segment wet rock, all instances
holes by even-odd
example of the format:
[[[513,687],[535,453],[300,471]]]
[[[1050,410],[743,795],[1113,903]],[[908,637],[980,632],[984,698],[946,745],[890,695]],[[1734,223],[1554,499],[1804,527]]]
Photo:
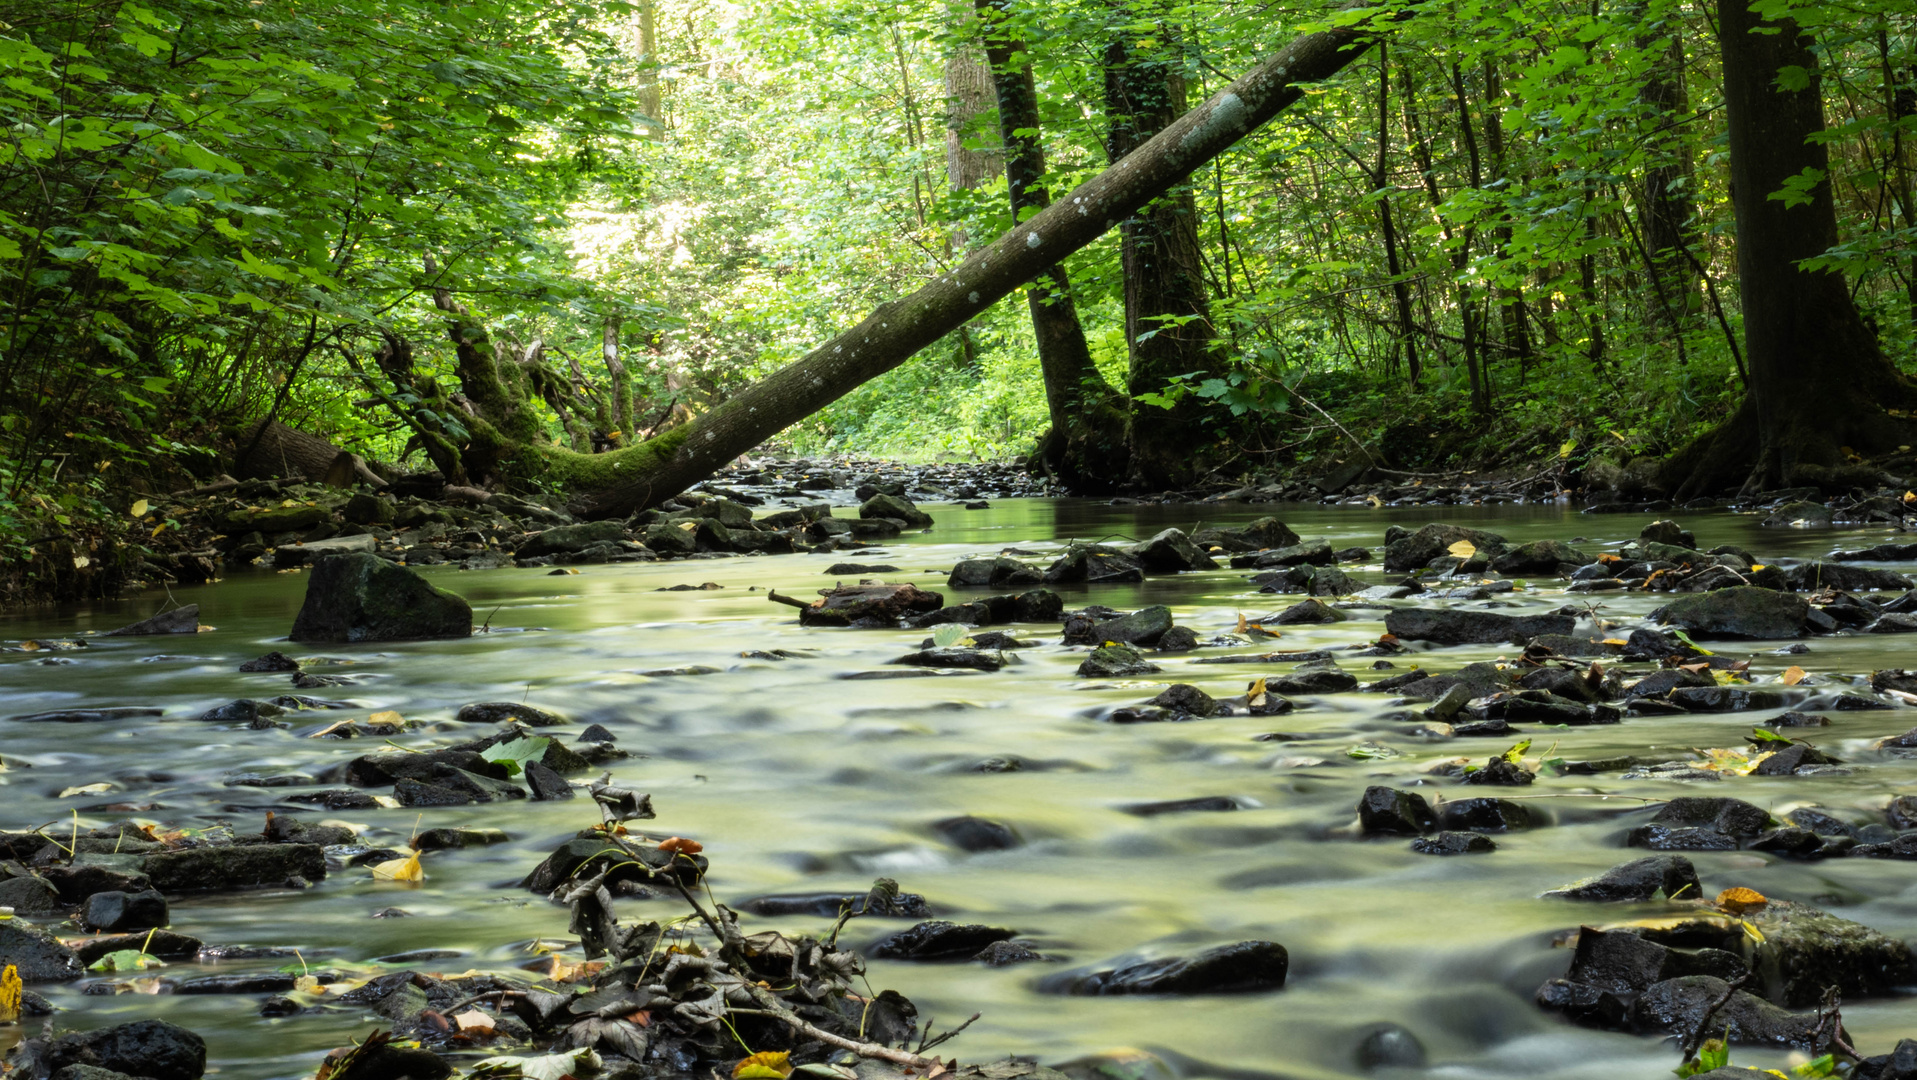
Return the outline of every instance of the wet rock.
[[[82,964],[90,964],[109,953],[126,950],[141,951],[165,960],[188,960],[196,958],[205,946],[200,939],[164,930],[159,930],[96,938],[75,945],[74,950]]]
[[[1631,830],[1626,839],[1626,845],[1669,851],[1702,850],[1735,850],[1741,841],[1753,839],[1769,826],[1770,818],[1767,812],[1747,802],[1729,798],[1701,797],[1680,797],[1668,801],[1649,822]]]
[[[1536,993],[1536,1002],[1541,1008],[1564,1014],[1570,1021],[1584,1026],[1608,1029],[1621,1029],[1627,1025],[1628,1007],[1623,999],[1607,990],[1559,978],[1546,981]]]
[[[1275,549],[1297,544],[1300,540],[1296,533],[1276,518],[1267,516],[1257,519],[1238,530],[1231,530],[1230,534],[1252,544],[1258,549]]]
[[[1000,557],[961,560],[955,564],[948,577],[948,587],[959,588],[1002,587],[1037,583],[1044,579],[1041,571],[1015,559]]]
[[[1063,616],[1063,600],[1057,593],[1048,589],[1036,589],[1017,594],[1012,599],[1011,622],[1058,622]]]
[[[1221,708],[1220,704],[1209,695],[1191,684],[1177,683],[1170,686],[1149,701],[1149,705],[1176,713],[1197,717],[1210,717],[1218,714]]]
[[[1475,832],[1454,832],[1446,831],[1432,837],[1420,837],[1412,841],[1410,850],[1422,854],[1444,856],[1468,854],[1490,853],[1496,850],[1496,844],[1491,838]]]
[[[16,918],[0,921],[0,967],[11,965],[15,967],[21,980],[26,984],[71,982],[84,974],[83,966],[75,952],[50,935],[28,927]]]
[[[570,525],[564,525],[533,534],[519,544],[514,553],[517,558],[534,558],[575,554],[601,543],[615,543],[626,538],[625,528],[622,522],[611,520],[602,520]]]
[[[1798,742],[1770,754],[1752,771],[1755,775],[1778,776],[1791,776],[1801,767],[1812,765],[1836,765],[1842,762],[1825,754],[1809,744]]]
[[[1279,613],[1272,621],[1280,625],[1323,624],[1346,621],[1347,615],[1317,599],[1313,598],[1301,601]]]
[[[469,637],[472,631],[472,611],[465,600],[432,586],[421,575],[368,553],[332,555],[317,561],[309,577],[306,597],[289,636],[297,642],[357,642]]]
[[[0,880],[0,907],[11,908],[16,915],[31,916],[45,916],[63,912],[65,905],[61,899],[58,889],[40,877],[29,874]]]
[[[1917,586],[1909,577],[1891,571],[1858,566],[1845,562],[1808,561],[1788,568],[1783,572],[1790,589],[1811,592],[1832,589],[1848,592],[1879,590],[1907,591]]]
[[[285,711],[274,705],[248,699],[240,699],[208,710],[194,717],[196,721],[214,723],[252,724],[262,719],[281,715]]]
[[[1591,557],[1567,544],[1553,540],[1543,540],[1525,544],[1499,555],[1492,560],[1492,567],[1502,574],[1556,574],[1561,566],[1582,566],[1593,562]]]
[[[1424,640],[1443,644],[1502,643],[1524,644],[1535,637],[1545,634],[1570,634],[1575,627],[1577,619],[1568,615],[1509,616],[1492,612],[1437,609],[1396,609],[1386,616],[1386,630],[1402,640]]]
[[[1328,541],[1320,539],[1245,556],[1235,557],[1232,562],[1233,567],[1267,569],[1277,567],[1291,567],[1307,565],[1322,567],[1331,567],[1338,561],[1336,553]]]
[[[321,1067],[325,1069],[330,1063],[329,1080],[443,1080],[454,1073],[453,1065],[425,1047],[397,1045],[386,1042],[367,1048],[343,1048],[328,1055]],[[346,1062],[349,1053],[352,1060]]]
[[[1446,801],[1437,810],[1439,825],[1445,829],[1462,831],[1495,832],[1530,828],[1533,823],[1532,813],[1525,804],[1498,798],[1470,798]]]
[[[1377,683],[1373,688],[1397,692],[1409,697],[1443,700],[1456,688],[1463,687],[1465,692],[1464,700],[1456,701],[1452,714],[1467,701],[1511,689],[1513,676],[1488,661],[1468,665],[1452,673],[1417,677],[1388,687]],[[1447,714],[1436,719],[1449,719]]]
[[[924,649],[898,658],[891,663],[921,667],[985,671],[989,672],[1001,670],[1008,661],[1003,652],[961,647]]]
[[[1490,759],[1484,766],[1466,771],[1462,778],[1462,782],[1469,785],[1492,786],[1524,786],[1534,782],[1535,774],[1512,762],[1499,757]]]
[[[975,853],[1016,848],[1022,844],[1017,832],[1005,824],[985,818],[967,815],[934,822],[933,829],[949,843],[962,850]]]
[[[1304,695],[1347,692],[1356,689],[1358,685],[1357,677],[1334,667],[1320,668],[1301,667],[1290,674],[1266,677],[1267,692],[1283,695]]]
[[[502,830],[490,828],[436,828],[421,832],[413,839],[413,847],[420,851],[449,850],[486,846],[508,842],[511,838]]]
[[[96,893],[88,897],[82,917],[83,924],[92,930],[114,932],[163,927],[170,922],[167,900],[157,889],[134,893],[115,890]]]
[[[825,572],[827,576],[858,576],[899,573],[899,567],[887,564],[868,564],[849,562],[841,562],[830,565]],[[990,562],[993,560],[974,560]],[[954,576],[958,572],[954,569]]]
[[[1804,636],[1810,610],[1807,602],[1794,594],[1747,586],[1738,586],[1705,593],[1684,596],[1651,613],[1652,619],[1666,625],[1675,625],[1695,637],[1718,638],[1786,638]]]
[[[529,761],[523,766],[524,774],[533,799],[537,801],[548,801],[573,798],[576,792],[559,772],[537,761]]]
[[[339,769],[338,779],[357,787],[377,787],[391,785],[402,779],[430,779],[441,765],[500,780],[506,779],[509,774],[503,765],[488,761],[478,753],[470,750],[447,749],[420,753],[386,753],[368,754],[351,760]]]
[[[83,1032],[66,1033],[53,1040],[46,1050],[48,1065],[56,1070],[75,1065],[91,1066],[155,1080],[197,1080],[205,1074],[206,1052],[204,1040],[193,1032],[166,1021],[149,1019]]]
[[[363,526],[387,524],[393,521],[395,508],[391,500],[366,492],[360,492],[354,494],[342,508],[342,515],[346,521]]]
[[[270,672],[295,672],[300,670],[300,664],[295,660],[277,651],[272,651],[254,660],[242,664],[238,670],[243,673]]]
[[[1044,579],[1049,584],[1137,582],[1143,580],[1143,569],[1136,559],[1121,550],[1103,545],[1074,543],[1046,569]]]
[[[1180,653],[1192,651],[1200,645],[1197,633],[1188,627],[1174,625],[1165,632],[1152,647],[1154,651],[1168,653]]]
[[[1860,1060],[1850,1073],[1849,1080],[1917,1080],[1917,1039],[1901,1039],[1891,1054],[1878,1055]]]
[[[704,874],[707,863],[704,855],[676,856],[671,852],[642,849],[637,860],[617,852],[610,852],[603,841],[588,835],[573,838],[562,844],[521,881],[521,887],[543,895],[570,881],[591,878],[603,870],[608,871],[607,885],[642,885],[648,883],[661,883],[669,889],[672,877],[693,884]]]
[[[142,855],[134,854],[103,854],[82,850],[63,865],[48,866],[41,870],[41,875],[59,891],[64,901],[71,904],[81,904],[93,894],[108,891],[142,892],[153,886],[143,869]]]
[[[1009,966],[1013,964],[1045,960],[1044,956],[1024,943],[1013,941],[999,941],[987,946],[971,959],[993,967]]]
[[[1600,874],[1543,894],[1547,898],[1591,902],[1649,901],[1660,894],[1667,899],[1705,899],[1694,867],[1689,859],[1674,855],[1657,855],[1634,860],[1618,865]]]
[[[223,890],[283,885],[296,876],[312,883],[326,877],[326,863],[322,847],[310,844],[253,844],[249,845],[213,846],[158,853],[144,857],[143,868],[155,888],[168,893]]]
[[[1134,803],[1119,807],[1123,812],[1142,817],[1153,817],[1178,813],[1201,812],[1234,812],[1243,808],[1239,800],[1230,796],[1203,796],[1190,798]]]
[[[567,719],[556,714],[522,704],[503,702],[472,703],[461,707],[454,717],[455,722],[466,723],[499,723],[516,722],[532,727],[560,726],[568,723]]]
[[[1169,606],[1155,605],[1115,618],[1101,618],[1093,611],[1075,612],[1065,618],[1063,642],[1067,644],[1102,644],[1108,642],[1137,645],[1152,645],[1173,626],[1173,616]]]
[[[1147,661],[1139,649],[1130,645],[1117,644],[1102,646],[1093,650],[1078,667],[1077,674],[1083,678],[1120,678],[1155,673],[1161,670],[1157,665]]]
[[[1469,541],[1480,552],[1494,558],[1507,547],[1504,537],[1498,534],[1433,522],[1412,533],[1387,541],[1384,551],[1384,568],[1388,573],[1418,570],[1447,553],[1450,547],[1460,541]]]
[[[1712,685],[1708,687],[1688,686],[1673,688],[1665,697],[1670,701],[1692,712],[1713,713],[1781,708],[1790,700],[1781,692],[1767,689]]]
[[[422,776],[402,778],[394,784],[394,796],[402,806],[415,807],[449,806],[508,801],[526,798],[527,792],[515,784],[440,763]]]
[[[1827,986],[1836,986],[1846,999],[1887,994],[1917,978],[1910,949],[1905,943],[1857,923],[1805,905],[1774,899],[1757,911],[1744,914],[1764,938],[1753,954],[1753,965],[1765,997],[1792,1009],[1819,1004]]]
[[[920,923],[908,929],[888,936],[874,943],[866,951],[872,958],[922,961],[964,959],[973,957],[993,943],[1009,940],[1017,934],[1014,930],[971,924],[958,924],[946,921],[934,920]]]
[[[89,723],[162,716],[163,710],[155,708],[123,707],[117,708],[59,710],[12,716],[10,721],[28,723]]]
[[[876,896],[825,893],[820,894],[778,895],[755,898],[738,905],[740,909],[752,914],[770,917],[804,915],[822,918],[835,918],[844,910],[863,912],[875,917],[926,919],[933,913],[921,894],[902,893],[889,897],[880,894]],[[874,898],[879,903],[868,912],[865,905]]]
[[[1075,995],[1187,995],[1261,992],[1283,988],[1288,969],[1288,955],[1283,946],[1271,941],[1245,941],[1200,952],[1189,957],[1173,957],[1132,963],[1082,976],[1064,979],[1058,988]]]
[[[1285,594],[1303,593],[1314,596],[1348,596],[1360,591],[1359,583],[1340,570],[1327,566],[1297,565],[1284,570],[1256,574],[1250,580],[1261,592]]]
[[[293,990],[297,984],[296,976],[286,973],[259,972],[259,973],[203,976],[185,979],[173,984],[172,989],[175,994],[190,995],[276,994]],[[331,976],[322,976],[321,982],[333,982]]]
[[[929,528],[933,525],[933,517],[918,508],[912,501],[901,496],[882,493],[877,493],[864,501],[859,508],[860,519],[893,519],[904,522],[907,527],[920,529]]]
[[[1662,519],[1645,526],[1639,534],[1640,539],[1645,541],[1695,550],[1697,546],[1694,534],[1689,530],[1682,528],[1677,522],[1666,519]]]
[[[1688,1036],[1704,1020],[1704,1013],[1728,994],[1730,999],[1710,1017],[1710,1031],[1734,1044],[1790,1047],[1816,1053],[1827,1047],[1830,1037],[1816,1013],[1793,1014],[1743,990],[1730,991],[1727,981],[1704,974],[1663,980],[1651,986],[1632,1004],[1631,1019],[1641,1029]]]
[[[1174,573],[1217,568],[1217,563],[1194,543],[1183,531],[1175,528],[1168,528],[1131,548],[1130,553],[1148,573]]]
[[[920,589],[910,584],[843,586],[825,591],[820,601],[800,610],[800,625],[815,627],[895,627],[901,618],[936,611],[944,606],[943,594]]]
[[[123,636],[145,636],[198,633],[200,605],[191,604],[160,613],[138,622],[103,633],[102,637]]]
[[[1354,1054],[1354,1061],[1361,1070],[1368,1071],[1384,1068],[1423,1069],[1427,1063],[1427,1053],[1425,1047],[1411,1031],[1395,1023],[1375,1024],[1359,1038]]]
[[[1358,805],[1359,822],[1363,833],[1371,834],[1417,835],[1432,831],[1437,827],[1437,820],[1427,801],[1420,795],[1381,786],[1371,786],[1366,789]]]

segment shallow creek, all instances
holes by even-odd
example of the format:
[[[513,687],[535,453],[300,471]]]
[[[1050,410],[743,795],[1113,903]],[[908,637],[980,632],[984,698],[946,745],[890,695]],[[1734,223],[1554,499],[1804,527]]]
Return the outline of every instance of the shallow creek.
[[[932,505],[937,527],[870,552],[583,567],[576,577],[529,569],[425,571],[497,627],[539,630],[381,647],[293,647],[282,641],[303,596],[305,576],[250,571],[181,595],[216,629],[194,637],[94,639],[84,651],[0,654],[0,716],[76,707],[160,706],[167,717],[77,725],[0,723],[0,827],[103,825],[126,818],[254,831],[268,809],[368,826],[368,841],[398,848],[418,825],[504,828],[511,843],[426,855],[424,885],[375,882],[364,868],[335,871],[313,889],[176,899],[173,929],[218,944],[296,946],[313,969],[427,948],[460,951],[421,970],[513,969],[534,960],[528,943],[565,938],[567,912],[514,886],[561,838],[595,820],[590,800],[336,814],[275,801],[298,790],[224,786],[231,773],[309,773],[380,745],[306,737],[339,718],[392,709],[424,726],[393,741],[423,748],[487,734],[449,719],[463,703],[519,700],[571,718],[561,738],[602,722],[632,756],[614,768],[619,782],[652,794],[659,816],[646,831],[701,840],[721,902],[781,892],[863,891],[880,875],[926,897],[939,917],[1014,928],[1057,963],[1014,965],[872,963],[871,985],[901,990],[943,1029],[978,1011],[984,1016],[944,1051],[975,1061],[1018,1053],[1051,1062],[1126,1045],[1157,1051],[1190,1077],[1358,1075],[1353,1049],[1367,1026],[1385,1020],[1409,1027],[1428,1049],[1430,1066],[1388,1076],[1601,1078],[1668,1076],[1677,1053],[1656,1039],[1575,1029],[1532,1005],[1532,991],[1569,962],[1552,937],[1583,922],[1656,912],[1657,904],[1609,910],[1538,899],[1538,893],[1636,856],[1622,835],[1650,814],[1636,800],[1542,799],[1555,824],[1498,837],[1494,854],[1443,858],[1412,854],[1405,839],[1357,840],[1347,833],[1365,785],[1431,783],[1426,796],[1608,793],[1654,800],[1680,794],[1736,795],[1779,813],[1809,803],[1860,815],[1917,788],[1917,760],[1871,752],[1869,742],[1917,725],[1917,711],[1843,712],[1809,738],[1858,768],[1847,777],[1733,777],[1712,785],[1543,774],[1529,789],[1463,789],[1422,775],[1437,760],[1502,752],[1507,740],[1422,741],[1386,713],[1390,695],[1350,693],[1303,700],[1293,715],[1118,726],[1097,720],[1098,709],[1152,697],[1156,683],[1085,683],[1052,625],[1019,627],[1042,642],[1000,673],[847,682],[915,648],[927,632],[804,630],[764,589],[809,595],[841,559],[900,567],[884,577],[944,590],[944,573],[960,556],[1278,516],[1302,536],[1373,549],[1373,563],[1345,570],[1374,585],[1385,526],[1441,520],[1527,539],[1588,537],[1590,552],[1634,538],[1650,516],[1579,514],[1568,508],[1112,507],[1080,501],[1008,500],[979,511]],[[83,996],[80,984],[47,991],[72,1027],[159,1016],[202,1032],[220,1076],[240,1080],[311,1076],[323,1052],[374,1029],[372,1018],[349,1011],[266,1020],[247,996]],[[1173,999],[1072,998],[1037,991],[1045,973],[1130,955],[1164,955],[1254,937],[1283,942],[1293,959],[1287,988],[1262,995]],[[1691,854],[1708,893],[1736,885],[1821,906],[1904,939],[1917,939],[1917,863],[1862,858],[1801,862],[1744,852]],[[1061,586],[1067,606],[1165,604],[1204,639],[1298,598],[1257,595],[1243,571],[1217,570],[1117,586]],[[1766,713],[1631,719],[1608,727],[1523,728],[1541,750],[1572,759],[1735,746]],[[285,675],[236,673],[240,663],[273,649],[352,660],[312,671],[353,676],[357,684],[302,693],[354,701],[360,711],[294,714],[290,730],[236,730],[186,719],[227,700],[292,693]],[[1775,642],[1725,645],[1765,681],[1795,662],[1814,674],[1917,666],[1916,639],[1892,635],[1815,638],[1807,656],[1771,656]],[[1722,511],[1674,515],[1707,546],[1734,542],[1767,560],[1886,542],[1886,530],[1776,531]],[[8,644],[106,630],[154,612],[163,593],[0,621]],[[1846,1024],[1866,1054],[1917,1032],[1917,998],[1846,1003]],[[1189,665],[1200,653],[1160,658],[1164,681],[1189,681],[1221,698],[1291,666]],[[969,855],[940,840],[930,823],[966,813],[1009,823],[1026,842],[1014,850]],[[1281,640],[1236,651],[1297,650],[1376,639],[1385,612],[1365,609],[1343,624],[1287,628]],[[1637,618],[1662,602],[1652,595],[1565,596],[1557,582],[1531,580],[1513,615],[1592,598],[1606,618]],[[1514,650],[1472,645],[1415,652],[1381,673],[1357,657],[1342,663],[1365,682],[1419,665],[1439,673]],[[1138,801],[1236,795],[1246,809],[1137,817],[1121,809]],[[275,959],[167,968],[168,975],[276,969]],[[626,916],[678,917],[682,905],[665,899],[620,902]],[[827,920],[745,918],[745,927],[820,931]],[[910,923],[860,919],[845,934],[860,943]],[[1395,760],[1354,760],[1345,750],[1369,740],[1402,752]],[[162,805],[144,814],[88,811],[118,798]],[[1777,1067],[1784,1055],[1741,1048],[1739,1064]],[[56,798],[61,789],[102,781],[115,793]],[[740,658],[744,650],[803,651],[783,663]],[[641,672],[694,665],[720,674],[647,677]],[[975,771],[993,757],[1022,760],[1019,771]],[[661,593],[661,587],[706,582],[723,590]],[[1292,743],[1253,740],[1273,730],[1308,736]],[[370,918],[397,906],[412,918]]]

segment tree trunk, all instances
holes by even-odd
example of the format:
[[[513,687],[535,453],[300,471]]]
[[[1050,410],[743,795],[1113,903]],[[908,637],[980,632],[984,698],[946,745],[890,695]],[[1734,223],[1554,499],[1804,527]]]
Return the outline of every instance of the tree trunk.
[[[1795,21],[1764,22],[1747,7],[1749,0],[1718,0],[1732,189],[1749,383],[1744,405],[1719,430],[1671,459],[1664,476],[1681,480],[1680,498],[1742,482],[1746,492],[1797,484],[1843,485],[1863,478],[1832,471],[1850,456],[1888,452],[1917,440],[1911,424],[1886,413],[1917,403],[1917,386],[1896,371],[1858,314],[1841,273],[1800,268],[1801,261],[1820,256],[1839,241],[1826,146],[1813,138],[1824,130],[1818,61]],[[1807,86],[1793,90],[1778,86],[1778,72],[1787,66],[1810,74]],[[1788,182],[1814,176],[1815,185],[1787,189]]]
[[[640,51],[645,68],[641,72],[638,92],[640,109],[645,119],[645,133],[648,138],[657,140],[664,137],[662,86],[659,76],[660,68],[657,55],[655,0],[640,0],[637,12]]]
[[[1127,473],[1127,409],[1094,364],[1076,309],[1063,261],[1041,270],[1027,286],[1026,292],[1047,399],[1051,429],[1042,442],[1041,455],[1050,470],[1073,489],[1085,493],[1104,493],[1122,483]],[[987,20],[986,52],[994,79],[1012,219],[1018,223],[1045,209],[1051,201],[1042,181],[1046,170],[1034,78],[1029,63],[1017,64],[1013,58],[1026,49],[1023,42],[1003,32],[1000,19],[1010,0],[976,0],[980,17]]]
[[[1167,409],[1139,402],[1140,395],[1165,393],[1167,386],[1184,376],[1194,381],[1208,375],[1214,363],[1211,351],[1215,336],[1203,274],[1195,201],[1189,188],[1180,185],[1120,223],[1126,330],[1130,359],[1127,392],[1134,402],[1129,440],[1131,474],[1138,483],[1149,488],[1186,487],[1199,475],[1215,436],[1204,430],[1204,400],[1188,394]],[[1186,87],[1169,47],[1170,28],[1160,22],[1159,45],[1148,53],[1134,49],[1134,34],[1122,32],[1106,46],[1104,62],[1108,160],[1116,166],[1186,111]],[[1122,3],[1114,9],[1123,17],[1132,14]]]
[[[544,478],[581,493],[580,511],[601,517],[627,514],[670,498],[789,425],[807,417],[863,383],[890,370],[1127,218],[1303,95],[1301,87],[1333,75],[1366,51],[1376,31],[1358,24],[1301,36],[1140,147],[1118,167],[1109,168],[906,298],[882,306],[862,322],[687,424],[624,451],[586,456],[540,447]],[[1369,5],[1359,0],[1343,10],[1360,10]]]
[[[1688,143],[1678,124],[1689,108],[1684,76],[1684,50],[1681,36],[1673,34],[1639,94],[1639,102],[1646,107],[1653,136],[1648,146],[1654,162],[1643,171],[1638,199],[1642,235],[1658,311],[1673,333],[1681,333],[1684,317],[1697,306],[1697,281],[1685,252],[1689,244],[1691,162]],[[1640,42],[1641,48],[1654,44],[1649,40]]]
[[[1417,330],[1408,283],[1404,279],[1404,271],[1392,210],[1389,159],[1389,60],[1386,48],[1381,42],[1379,53],[1379,116],[1377,156],[1371,179],[1378,198],[1381,231],[1398,319],[1397,340],[1404,351],[1408,384],[1413,391],[1420,390],[1421,370],[1417,341]]]
[[[609,318],[602,331],[602,357],[609,374],[611,401],[610,427],[606,429],[608,438],[617,443],[635,439],[634,397],[629,373],[620,355],[619,322]]]
[[[982,132],[977,120],[994,105],[994,80],[986,59],[970,41],[961,39],[953,44],[944,68],[944,90],[946,98],[946,155],[948,183],[953,191],[974,189],[991,181],[1003,169],[1003,155],[997,148],[966,145],[968,138],[977,144]],[[970,9],[960,9],[959,14],[970,18]]]
[[[277,478],[326,482],[337,487],[347,487],[356,480],[383,488],[386,483],[370,470],[359,456],[343,450],[324,439],[268,418],[248,426],[237,441],[243,455],[234,462],[233,474],[240,479]]]

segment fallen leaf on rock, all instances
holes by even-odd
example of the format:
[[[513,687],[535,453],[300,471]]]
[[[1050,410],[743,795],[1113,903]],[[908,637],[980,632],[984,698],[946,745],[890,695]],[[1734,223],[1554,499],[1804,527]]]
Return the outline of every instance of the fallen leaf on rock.
[[[1734,887],[1721,891],[1714,901],[1715,906],[1731,914],[1739,914],[1768,905],[1768,898],[1755,890],[1743,887]]]
[[[1263,707],[1267,702],[1267,692],[1266,679],[1261,677],[1248,684],[1247,693],[1247,705],[1251,708]]]
[[[475,1009],[451,1017],[450,1019],[461,1032],[469,1032],[477,1034],[489,1034],[493,1032],[495,1017]]]
[[[586,961],[578,963],[571,963],[562,956],[555,954],[551,957],[552,963],[548,978],[555,983],[571,983],[586,979],[604,970],[606,964],[602,961]]]
[[[1467,540],[1462,540],[1450,545],[1447,549],[1448,553],[1464,561],[1468,561],[1477,554],[1477,549],[1473,543]]]
[[[126,949],[108,953],[90,964],[88,970],[104,972],[117,972],[134,971],[167,966],[159,958],[145,953],[138,949]]]
[[[401,714],[393,710],[387,710],[371,714],[367,719],[367,723],[375,724],[403,725],[405,722]]]
[[[409,883],[423,882],[423,869],[420,862],[420,853],[416,851],[407,858],[390,860],[376,865],[371,869],[375,880],[388,880]]]
[[[1780,681],[1785,685],[1793,686],[1803,681],[1807,674],[1800,666],[1792,665],[1780,677]]]
[[[660,842],[657,846],[658,850],[671,852],[676,855],[694,855],[703,851],[703,845],[696,841],[679,837],[672,837]]]

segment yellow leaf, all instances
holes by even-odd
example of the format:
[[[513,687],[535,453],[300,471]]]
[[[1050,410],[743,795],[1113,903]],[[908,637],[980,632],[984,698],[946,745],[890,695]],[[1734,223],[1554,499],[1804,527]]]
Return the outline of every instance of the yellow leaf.
[[[460,1031],[480,1031],[489,1032],[493,1030],[494,1022],[494,1017],[478,1010],[474,1009],[456,1015],[450,1018],[456,1023]]]
[[[1742,887],[1734,887],[1722,891],[1714,902],[1718,908],[1732,914],[1738,914],[1767,905],[1768,899],[1757,891]]]
[[[685,531],[696,531],[698,525],[697,521],[690,521],[680,524],[679,528]]]
[[[10,1023],[18,1020],[23,996],[23,982],[14,965],[8,964],[0,974],[0,1023]]]
[[[1249,626],[1247,618],[1242,612],[1237,612],[1237,620],[1234,632],[1240,634],[1248,633]]]
[[[155,527],[150,534],[150,538],[156,537],[169,526],[167,522],[162,522]]]
[[[62,798],[78,795],[105,794],[114,790],[113,785],[102,782],[80,786],[69,787],[62,790],[57,797]]]
[[[1502,754],[1502,761],[1513,764],[1521,764],[1525,753],[1529,750],[1533,743],[1529,738],[1514,745]]]
[[[1560,459],[1566,459],[1577,448],[1578,444],[1577,439],[1569,439],[1560,446],[1559,453]]]
[[[129,511],[131,516],[135,518],[143,517],[147,513],[149,506],[148,500],[144,499],[140,499],[133,503]]]
[[[411,883],[422,882],[424,877],[419,852],[415,851],[408,858],[391,860],[375,865],[372,869],[374,880],[388,880]]]
[[[383,808],[397,808],[401,805],[395,796],[385,795],[375,795],[373,798],[377,805]]]
[[[1368,496],[1368,504],[1374,508],[1380,508],[1384,505],[1382,501],[1376,494]]]
[[[298,977],[295,982],[294,991],[299,993],[314,994],[322,994],[326,992],[317,977],[310,974]]]
[[[404,725],[404,719],[397,711],[387,710],[372,714],[367,719],[367,723],[374,724]]]
[[[1247,707],[1260,707],[1266,704],[1267,694],[1266,679],[1261,677],[1248,684],[1247,692]]]
[[[1602,640],[1602,644],[1609,646],[1623,646],[1628,645],[1628,640],[1619,638],[1607,638]]]
[[[1783,684],[1793,686],[1798,684],[1805,678],[1807,673],[1799,666],[1792,665],[1780,676],[1780,680]]]
[[[613,431],[608,433],[607,438],[610,439],[617,439],[623,435],[623,431]]]
[[[1448,546],[1447,550],[1450,554],[1464,561],[1469,561],[1477,552],[1475,545],[1465,539]]]
[[[90,564],[91,560],[88,556],[82,555],[75,555],[72,560],[74,568],[81,569],[87,568]]]
[[[735,1065],[732,1074],[734,1080],[784,1080],[793,1070],[787,1051],[766,1051],[757,1053],[743,1059]]]

